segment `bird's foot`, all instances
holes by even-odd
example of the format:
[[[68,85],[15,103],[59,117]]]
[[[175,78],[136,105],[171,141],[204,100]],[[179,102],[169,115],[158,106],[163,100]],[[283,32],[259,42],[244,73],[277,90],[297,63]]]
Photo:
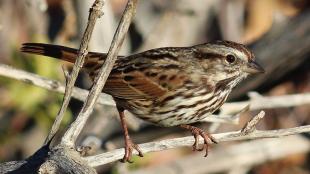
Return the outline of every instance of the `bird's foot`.
[[[184,128],[185,129],[190,130],[195,139],[195,141],[193,145],[192,146],[193,151],[203,151],[205,149],[206,152],[204,157],[207,157],[208,153],[209,145],[208,141],[212,141],[212,142],[217,144],[217,142],[214,137],[213,137],[208,133],[199,128],[193,126],[187,125],[181,125],[180,127]],[[204,142],[203,146],[200,148],[198,147],[199,143],[199,136],[201,136],[203,138]]]
[[[139,156],[142,157],[143,157],[143,154],[138,145],[133,143],[130,138],[126,138],[125,143],[125,154],[122,160],[120,161],[123,162],[127,162],[132,163],[133,161],[131,159],[133,150],[136,150],[137,151]]]

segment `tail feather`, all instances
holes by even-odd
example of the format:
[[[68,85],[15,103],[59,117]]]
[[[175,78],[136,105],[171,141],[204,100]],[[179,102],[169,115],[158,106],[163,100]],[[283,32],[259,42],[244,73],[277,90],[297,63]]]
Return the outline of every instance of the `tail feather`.
[[[21,48],[21,52],[29,53],[34,54],[46,56],[58,59],[64,60],[69,62],[74,63],[77,57],[77,54],[78,50],[76,49],[58,45],[47,44],[39,43],[24,43]],[[89,52],[87,56],[86,57],[86,61],[88,58],[93,59],[98,61],[99,60],[103,60],[106,58],[106,54],[102,53],[93,52]]]

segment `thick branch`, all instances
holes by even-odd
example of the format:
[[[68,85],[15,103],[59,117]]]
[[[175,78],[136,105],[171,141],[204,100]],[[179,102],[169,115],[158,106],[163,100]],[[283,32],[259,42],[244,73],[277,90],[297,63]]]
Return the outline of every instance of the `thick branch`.
[[[129,26],[136,11],[137,0],[129,0],[118,27],[116,31],[109,50],[106,61],[101,68],[99,73],[94,80],[94,84],[83,106],[81,111],[74,122],[70,126],[66,133],[64,135],[62,139],[61,143],[66,145],[70,147],[73,147],[76,140],[87,120],[92,112],[96,102],[100,94],[112,68],[116,59],[121,46],[128,30]]]
[[[89,15],[89,20],[81,42],[80,47],[78,52],[78,56],[74,65],[71,73],[69,78],[67,80],[67,84],[65,90],[64,99],[61,107],[56,118],[48,136],[45,142],[48,142],[56,133],[59,128],[60,125],[71,98],[73,92],[73,88],[79,72],[82,67],[84,63],[85,58],[88,53],[87,48],[88,50],[88,44],[90,40],[97,18],[98,18],[103,14],[102,9],[103,5],[103,1],[101,0],[96,0],[90,10]]]

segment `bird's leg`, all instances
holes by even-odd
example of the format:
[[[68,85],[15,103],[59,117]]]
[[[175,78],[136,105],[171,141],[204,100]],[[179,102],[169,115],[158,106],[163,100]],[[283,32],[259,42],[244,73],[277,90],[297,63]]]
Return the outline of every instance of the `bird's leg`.
[[[187,125],[180,125],[180,127],[185,129],[190,130],[195,139],[195,141],[192,147],[193,147],[193,151],[201,151],[205,149],[206,151],[205,158],[208,154],[208,146],[209,148],[208,140],[212,141],[213,143],[217,143],[217,142],[214,137],[213,137],[208,133],[199,128],[193,126]],[[204,140],[204,144],[202,148],[198,148],[199,138],[200,135]]]
[[[121,122],[122,127],[124,132],[125,150],[125,154],[121,162],[127,162],[131,163],[132,162],[131,160],[132,152],[134,149],[138,151],[140,157],[143,157],[143,155],[138,145],[133,143],[129,135],[126,123],[125,124],[125,119],[124,110],[122,109],[118,109],[119,114]]]

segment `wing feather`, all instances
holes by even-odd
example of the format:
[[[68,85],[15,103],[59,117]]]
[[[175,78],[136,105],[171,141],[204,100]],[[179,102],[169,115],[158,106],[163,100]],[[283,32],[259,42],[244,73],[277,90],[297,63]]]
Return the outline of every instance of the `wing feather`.
[[[119,98],[128,99],[145,99],[156,98],[161,96],[167,92],[167,89],[165,89],[148,77],[146,77],[143,73],[136,71],[127,74],[117,73],[118,74],[113,73],[110,75],[106,83],[104,88],[104,92],[110,94],[115,97]]]

